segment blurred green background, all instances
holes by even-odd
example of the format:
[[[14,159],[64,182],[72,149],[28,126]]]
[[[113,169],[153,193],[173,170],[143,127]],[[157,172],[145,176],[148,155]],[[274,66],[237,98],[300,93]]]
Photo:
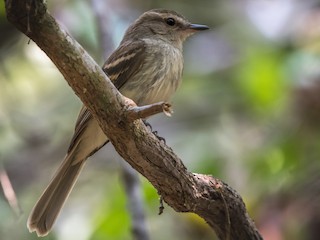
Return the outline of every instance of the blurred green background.
[[[127,26],[143,12],[152,8],[166,8],[175,10],[186,16],[190,21],[209,25],[212,29],[192,37],[185,45],[184,51],[185,59],[184,82],[173,100],[174,114],[170,119],[162,114],[151,118],[150,123],[182,159],[190,171],[212,175],[225,181],[241,194],[252,217],[265,239],[276,240],[288,239],[295,240],[319,239],[320,233],[320,27],[320,3],[314,0],[244,0],[240,1],[206,0],[197,1],[95,0],[48,1],[48,9],[78,42],[102,65],[107,56],[101,53],[115,48],[121,39]],[[16,192],[20,208],[11,208],[0,190],[0,239],[38,239],[34,234],[29,234],[25,224],[28,214],[65,154],[72,134],[74,125],[81,103],[52,63],[36,45],[6,21],[3,0],[0,6],[0,172],[2,177],[7,173]],[[127,202],[121,178],[121,160],[111,146],[107,146],[90,159],[66,204],[51,234],[43,239],[57,240],[66,239],[89,240],[112,239],[132,239],[130,218],[128,213]],[[151,239],[197,239],[201,240],[216,239],[215,235],[202,219],[193,214],[177,213],[167,206],[163,215],[158,216],[159,199],[156,190],[141,176],[147,225]],[[108,28],[109,42],[105,41],[98,27]],[[101,25],[97,21],[99,15],[104,17]]]

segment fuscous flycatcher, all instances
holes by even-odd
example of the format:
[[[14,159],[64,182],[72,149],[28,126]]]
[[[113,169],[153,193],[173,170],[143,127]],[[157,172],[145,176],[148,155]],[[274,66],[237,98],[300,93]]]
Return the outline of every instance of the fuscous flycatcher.
[[[157,9],[148,11],[141,15],[127,30],[119,46],[108,59],[103,67],[104,71],[123,95],[131,99],[139,106],[150,104],[162,101],[168,101],[177,89],[181,82],[183,66],[182,43],[191,35],[200,30],[205,30],[209,28],[204,25],[192,24],[185,18],[181,15],[171,10],[161,10]],[[30,231],[36,231],[38,236],[46,236],[51,229],[63,205],[74,185],[84,165],[87,158],[92,155],[108,142],[108,138],[103,132],[96,121],[87,108],[83,105],[76,122],[75,131],[66,155],[60,167],[34,207],[28,219],[28,227]]]

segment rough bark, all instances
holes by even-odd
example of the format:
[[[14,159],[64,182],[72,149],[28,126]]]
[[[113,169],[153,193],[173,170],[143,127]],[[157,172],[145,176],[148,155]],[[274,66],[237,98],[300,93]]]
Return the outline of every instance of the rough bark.
[[[64,30],[59,26],[55,20],[48,12],[45,4],[38,0],[9,0],[5,1],[7,17],[12,24],[36,43],[49,57],[57,67],[73,90],[90,110],[120,155],[135,169],[148,179],[158,191],[165,202],[178,212],[194,212],[203,218],[213,228],[220,239],[235,239],[239,240],[258,239],[262,238],[247,212],[244,204],[239,194],[225,183],[211,176],[191,173],[186,168],[182,162],[170,148],[156,138],[140,120],[132,120],[132,103],[128,104],[125,98],[120,94],[100,68],[81,46]]]

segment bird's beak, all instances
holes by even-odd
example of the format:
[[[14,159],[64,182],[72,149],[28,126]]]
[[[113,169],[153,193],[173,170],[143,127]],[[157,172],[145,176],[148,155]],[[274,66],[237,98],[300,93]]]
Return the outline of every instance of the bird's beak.
[[[200,31],[201,30],[205,30],[209,29],[209,27],[205,25],[197,24],[190,24],[188,28],[192,30]]]

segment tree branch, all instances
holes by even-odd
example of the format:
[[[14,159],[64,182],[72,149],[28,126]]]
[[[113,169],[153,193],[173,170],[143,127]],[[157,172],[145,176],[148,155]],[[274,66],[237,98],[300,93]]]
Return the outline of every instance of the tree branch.
[[[143,106],[137,106],[129,107],[127,110],[127,118],[132,121],[138,119],[144,119],[151,116],[162,112],[166,114],[167,116],[171,116],[171,115],[173,112],[169,103],[161,102],[157,103]]]
[[[194,212],[203,218],[213,228],[220,239],[262,239],[254,224],[247,214],[244,203],[239,195],[225,183],[210,176],[195,174],[188,171],[182,162],[171,149],[153,135],[140,120],[133,121],[128,117],[127,110],[131,107],[126,105],[126,100],[116,89],[101,69],[87,53],[66,31],[62,29],[48,12],[44,3],[39,0],[5,0],[8,20],[12,23],[22,32],[32,39],[50,58],[82,101],[90,110],[120,155],[132,166],[150,181],[161,195],[166,203],[178,212]]]

